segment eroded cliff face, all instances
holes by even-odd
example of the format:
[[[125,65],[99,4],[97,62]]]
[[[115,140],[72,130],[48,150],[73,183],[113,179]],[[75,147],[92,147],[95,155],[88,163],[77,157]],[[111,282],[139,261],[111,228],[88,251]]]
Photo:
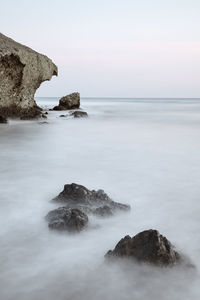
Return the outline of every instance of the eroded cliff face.
[[[34,99],[34,94],[42,82],[51,79],[53,75],[57,75],[57,67],[47,56],[40,54],[29,48],[16,42],[0,33],[0,115],[11,117],[33,118],[39,116],[41,112]]]

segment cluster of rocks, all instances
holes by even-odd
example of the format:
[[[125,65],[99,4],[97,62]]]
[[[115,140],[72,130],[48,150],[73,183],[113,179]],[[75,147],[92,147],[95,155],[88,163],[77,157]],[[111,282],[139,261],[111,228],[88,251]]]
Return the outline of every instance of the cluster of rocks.
[[[63,97],[59,100],[59,105],[50,110],[60,111],[69,110],[71,111],[65,115],[60,115],[60,117],[67,117],[82,118],[88,117],[88,114],[85,112],[81,110],[75,110],[80,108],[80,94],[76,92]],[[74,110],[72,111],[70,110]]]
[[[49,228],[54,229],[60,230],[75,231],[79,231],[85,227],[88,223],[88,214],[93,214],[97,216],[106,217],[111,216],[118,211],[129,211],[131,206],[124,204],[118,203],[114,201],[102,190],[90,190],[83,186],[75,183],[71,184],[66,184],[62,192],[58,196],[53,199],[53,201],[65,204],[65,206],[59,208],[49,212],[46,218],[49,223]]]
[[[70,114],[64,115],[60,115],[60,117],[67,117],[82,118],[87,118],[88,116],[87,112],[81,111],[82,110],[77,110],[75,111],[68,113]]]
[[[102,190],[90,190],[83,186],[75,183],[70,184],[66,184],[62,192],[52,200],[56,202],[64,204],[65,205],[49,212],[46,217],[50,229],[71,232],[79,232],[87,226],[89,221],[88,215],[92,214],[96,216],[107,217],[111,216],[120,211],[130,211],[130,205],[119,203],[114,201]],[[163,267],[174,266],[186,262],[184,257],[177,252],[174,247],[168,239],[162,235],[156,230],[149,229],[139,233],[132,237],[128,235],[121,239],[117,244],[113,250],[109,250],[105,255],[106,260],[113,261],[125,259],[131,260],[139,263],[143,263]],[[192,266],[191,264],[187,264],[187,266]]]

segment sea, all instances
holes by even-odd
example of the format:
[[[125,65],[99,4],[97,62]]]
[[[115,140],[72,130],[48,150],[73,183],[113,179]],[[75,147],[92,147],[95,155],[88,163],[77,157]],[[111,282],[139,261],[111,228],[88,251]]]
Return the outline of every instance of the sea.
[[[24,121],[10,120],[8,125],[0,124],[0,300],[9,300],[140,300],[200,300],[200,294],[200,108],[200,99],[171,99],[81,98],[81,108],[88,113],[88,118],[59,117],[68,112],[48,111],[48,119]],[[78,234],[61,233],[49,230],[48,225],[44,217],[51,210],[61,206],[50,200],[63,190],[63,185],[70,183],[75,183],[83,185],[90,189],[103,189],[114,201],[131,204],[131,211],[120,213],[108,218],[89,217],[89,227]],[[146,229],[155,229],[168,238],[178,251],[188,257],[195,267],[191,269],[182,267],[162,268],[145,265],[106,262],[104,256],[108,250],[113,249],[120,239],[127,235],[133,236]],[[59,98],[36,98],[37,104],[47,110],[58,104]]]

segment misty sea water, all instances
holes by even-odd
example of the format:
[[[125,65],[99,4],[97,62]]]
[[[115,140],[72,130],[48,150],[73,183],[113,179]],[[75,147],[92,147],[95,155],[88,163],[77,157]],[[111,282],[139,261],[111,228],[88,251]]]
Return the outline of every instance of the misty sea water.
[[[200,298],[199,280],[200,256],[200,154],[200,99],[145,99],[81,98],[81,108],[90,115],[87,119],[59,118],[65,112],[49,111],[46,125],[38,121],[22,121],[10,120],[9,125],[0,125],[0,238],[1,242],[0,253],[0,300],[30,300],[50,299],[114,300],[150,299],[159,300],[196,300]],[[79,234],[69,235],[50,231],[44,217],[50,210],[61,206],[49,201],[63,189],[63,185],[72,182],[79,183],[91,189],[103,189],[114,201],[131,204],[131,213],[122,213],[107,219],[91,217],[89,228]],[[143,230],[151,228],[158,230],[172,242],[178,250],[190,258],[196,268],[193,272],[180,268],[154,268],[149,266],[105,264],[104,255],[109,249],[113,249],[118,241],[127,234],[132,236]],[[51,108],[57,104],[59,98],[36,98],[37,104],[45,109]]]

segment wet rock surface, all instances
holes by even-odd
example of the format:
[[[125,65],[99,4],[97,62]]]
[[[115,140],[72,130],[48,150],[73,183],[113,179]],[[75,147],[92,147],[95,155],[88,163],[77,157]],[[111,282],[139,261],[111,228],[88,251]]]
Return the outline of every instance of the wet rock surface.
[[[112,212],[119,211],[126,211],[130,210],[130,206],[125,204],[118,203],[114,201],[102,190],[90,190],[83,186],[75,183],[71,183],[73,184],[66,184],[64,187],[63,191],[56,197],[53,200],[64,203],[69,206],[74,207],[81,207],[87,209],[87,208],[92,212],[96,209],[101,208],[103,215],[103,211],[106,212],[111,215],[111,210]],[[100,215],[100,210],[98,211],[97,209],[97,213],[99,212]]]
[[[139,262],[160,266],[172,266],[180,263],[182,259],[179,253],[175,251],[174,246],[168,241],[166,237],[163,236],[156,230],[149,229],[139,233],[132,238],[128,235],[121,239],[114,249],[115,250],[109,250],[105,256],[105,257],[110,259],[117,258],[128,258],[134,259]]]
[[[39,87],[41,83],[47,80],[50,80],[53,75],[57,75],[57,68],[47,56],[40,54],[33,50],[21,44],[20,44],[0,33],[0,109],[0,115],[7,117],[18,117],[24,119],[22,120],[40,117],[41,113],[41,109],[37,105],[34,99],[35,92]]]
[[[53,110],[60,111],[74,109],[76,109],[80,107],[80,94],[78,93],[73,93],[71,94],[70,94],[61,98],[59,101],[59,105],[54,107]]]
[[[78,209],[72,209],[64,207],[59,208],[51,211],[47,214],[46,219],[49,223],[49,228],[52,229],[56,230],[65,231],[64,230],[72,232],[78,232],[80,231],[87,226],[88,222],[88,218],[86,214],[80,210]]]

